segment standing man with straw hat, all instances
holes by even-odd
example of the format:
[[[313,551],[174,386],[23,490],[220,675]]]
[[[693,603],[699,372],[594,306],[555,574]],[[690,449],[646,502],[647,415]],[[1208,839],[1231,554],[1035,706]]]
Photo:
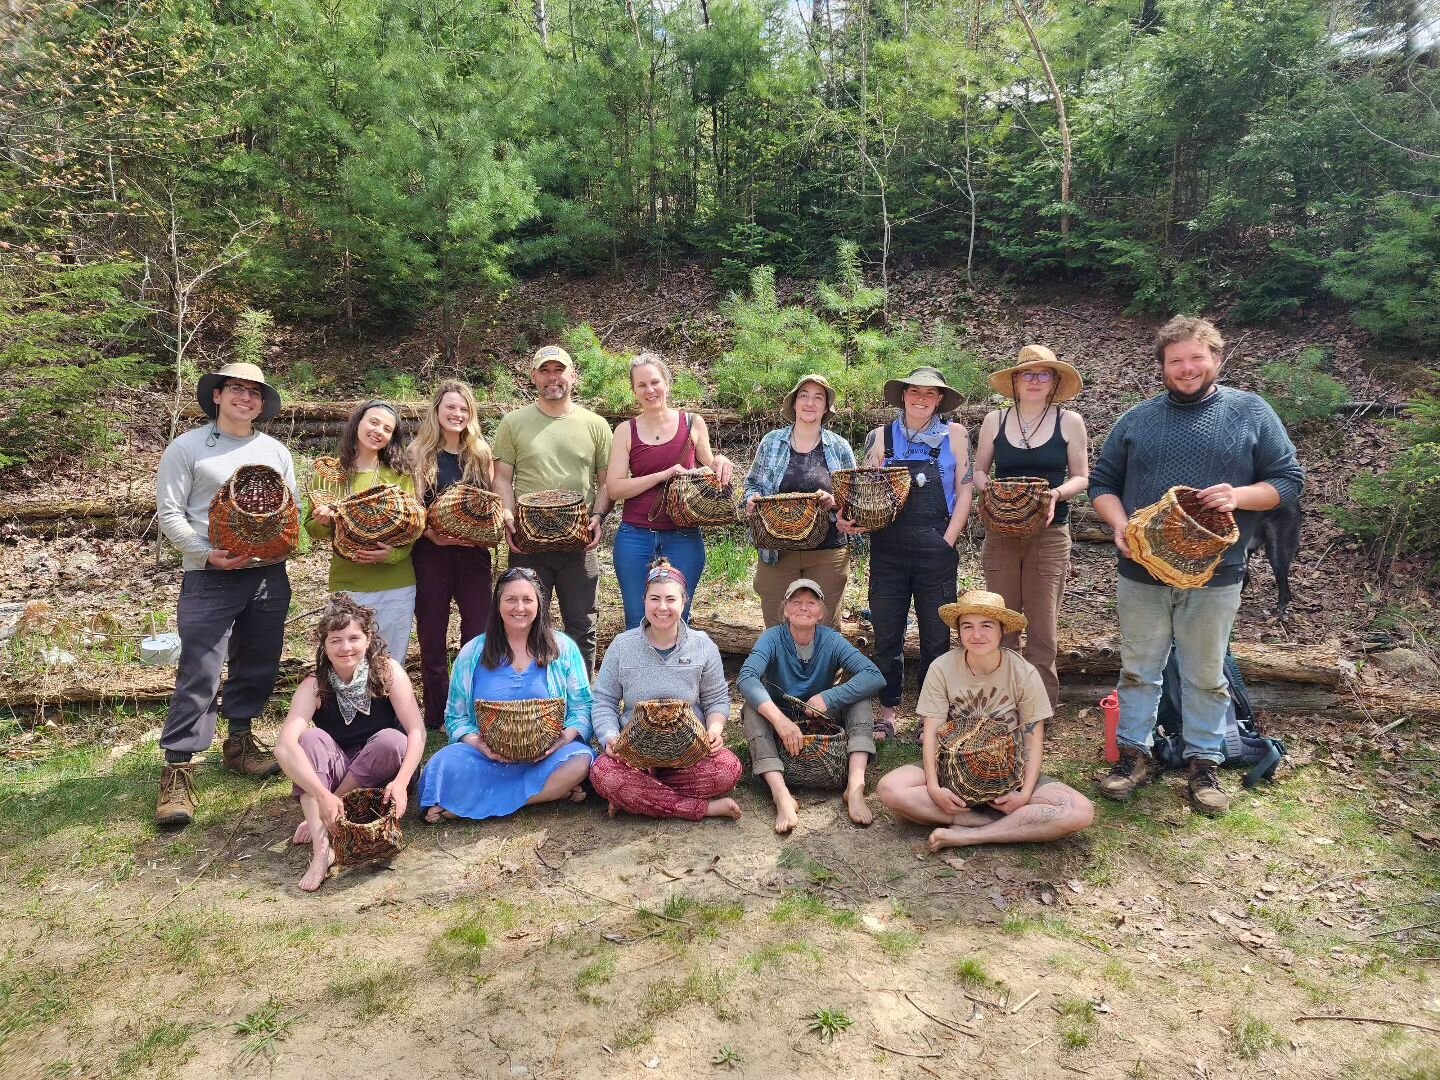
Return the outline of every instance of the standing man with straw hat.
[[[296,484],[291,454],[278,440],[255,430],[254,424],[271,419],[280,411],[281,397],[255,364],[233,363],[198,380],[197,401],[210,422],[177,437],[163,452],[157,477],[157,516],[161,532],[181,551],[184,569],[176,620],[182,647],[175,688],[159,743],[165,757],[156,816],[158,825],[182,826],[191,822],[197,806],[192,756],[211,747],[221,711],[229,725],[222,749],[223,766],[242,775],[265,777],[279,771],[273,755],[256,741],[250,726],[260,713],[276,684],[291,591],[285,562],[263,564],[212,546],[209,537],[209,508],[215,494],[242,465],[265,465],[279,473],[294,494]]]
[[[1123,801],[1156,775],[1151,752],[1166,663],[1173,645],[1181,674],[1182,731],[1192,807],[1199,812],[1216,815],[1230,808],[1216,771],[1225,758],[1224,741],[1230,697],[1223,664],[1239,606],[1248,542],[1258,525],[1258,513],[1301,497],[1305,476],[1284,426],[1272,408],[1256,394],[1217,385],[1223,365],[1223,339],[1213,322],[1177,315],[1156,333],[1154,356],[1166,392],[1128,410],[1110,431],[1090,479],[1095,511],[1112,529],[1120,558],[1117,602],[1122,664],[1118,688],[1120,759],[1100,785],[1102,795]],[[1200,588],[1178,588],[1159,581],[1133,559],[1124,533],[1131,514],[1160,500],[1172,486],[1195,487],[1200,503],[1209,510],[1234,514],[1240,537],[1225,553],[1212,577]]]

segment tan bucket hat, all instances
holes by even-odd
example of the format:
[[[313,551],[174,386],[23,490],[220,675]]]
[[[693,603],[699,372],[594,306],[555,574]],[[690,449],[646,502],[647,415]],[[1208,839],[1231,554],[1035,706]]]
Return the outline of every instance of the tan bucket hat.
[[[897,408],[904,408],[903,394],[907,387],[933,387],[941,390],[942,394],[938,413],[948,413],[959,407],[963,400],[963,394],[948,385],[939,370],[933,367],[923,366],[915,369],[903,378],[891,379],[884,384],[883,393],[885,402]]]
[[[244,362],[233,362],[222,367],[219,371],[201,376],[197,384],[196,398],[202,412],[212,420],[217,418],[218,406],[214,399],[214,391],[231,379],[255,383],[261,387],[263,404],[258,420],[263,422],[271,419],[279,413],[282,401],[278,390],[267,382],[264,374],[258,366]]]
[[[818,373],[810,373],[801,377],[783,400],[782,413],[792,424],[796,421],[795,400],[801,388],[808,382],[816,383],[825,390],[827,398],[826,412],[821,422],[827,421],[834,415],[837,396],[835,389],[826,377]]]
[[[1027,620],[1025,616],[1008,608],[1000,594],[982,590],[970,590],[961,595],[957,602],[941,606],[938,613],[943,622],[958,631],[960,619],[966,615],[977,615],[997,621],[1006,633],[1016,633],[1026,628]]]
[[[1052,400],[1056,403],[1068,402],[1079,396],[1083,389],[1083,381],[1077,369],[1056,357],[1052,350],[1042,345],[1026,345],[1020,350],[1017,364],[989,375],[988,383],[995,392],[1004,397],[1013,399],[1015,395],[1014,379],[1020,372],[1042,368],[1050,368],[1057,374],[1059,382]]]

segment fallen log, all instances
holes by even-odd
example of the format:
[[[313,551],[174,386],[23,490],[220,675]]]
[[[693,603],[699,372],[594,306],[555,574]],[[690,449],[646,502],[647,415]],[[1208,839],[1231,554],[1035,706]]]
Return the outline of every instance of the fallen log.
[[[1337,688],[1311,684],[1247,681],[1247,690],[1251,701],[1257,710],[1293,715],[1323,715],[1379,724],[1402,718],[1425,722],[1440,721],[1440,693],[1402,688],[1346,686]],[[1064,679],[1060,687],[1060,702],[1080,706],[1095,706],[1116,688],[1113,681],[1090,679]],[[1362,727],[1356,734],[1365,734]]]
[[[59,520],[86,520],[149,516],[155,513],[153,494],[148,501],[133,497],[118,499],[0,500],[0,522],[26,523],[47,522]]]

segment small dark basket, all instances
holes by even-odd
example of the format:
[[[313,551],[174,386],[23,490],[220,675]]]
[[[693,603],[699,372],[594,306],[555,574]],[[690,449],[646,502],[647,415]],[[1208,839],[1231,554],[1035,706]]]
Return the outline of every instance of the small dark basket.
[[[865,467],[835,471],[832,476],[838,513],[869,531],[881,529],[893,524],[902,510],[910,492],[912,479],[909,468],[893,467]]]
[[[721,485],[715,482],[713,470],[707,466],[675,475],[667,482],[663,498],[665,511],[676,526],[683,528],[703,526],[719,526],[733,524],[738,518],[738,494],[733,481],[729,484]]]
[[[326,456],[313,460],[310,471],[310,483],[305,493],[311,504],[312,510],[327,506],[332,506],[344,497],[348,490],[348,480],[337,456]]]
[[[591,539],[590,514],[583,495],[573,491],[542,490],[517,497],[515,515],[515,544],[527,553],[583,551]]]
[[[708,736],[691,703],[680,699],[655,699],[637,703],[631,721],[611,746],[615,755],[637,769],[669,768],[676,769],[687,768],[704,759],[710,752]]]
[[[1017,537],[1033,536],[1045,528],[1050,488],[1048,480],[1038,477],[1010,477],[1006,478],[992,478],[980,493],[979,514],[987,530],[1002,535]]]
[[[226,484],[217,490],[209,509],[209,537],[212,545],[235,556],[244,556],[268,562],[284,560],[294,553],[299,543],[300,513],[289,487],[277,471],[265,465],[247,465],[238,469]]]
[[[354,865],[391,858],[403,848],[403,835],[392,808],[385,807],[385,791],[379,788],[357,788],[342,796],[343,810],[331,832],[337,866]]]
[[[831,790],[844,788],[848,774],[848,734],[841,725],[812,715],[792,702],[777,700],[776,706],[800,727],[803,737],[802,747],[798,753],[791,755],[777,737],[776,742],[778,753],[784,767],[785,782],[790,786]]]

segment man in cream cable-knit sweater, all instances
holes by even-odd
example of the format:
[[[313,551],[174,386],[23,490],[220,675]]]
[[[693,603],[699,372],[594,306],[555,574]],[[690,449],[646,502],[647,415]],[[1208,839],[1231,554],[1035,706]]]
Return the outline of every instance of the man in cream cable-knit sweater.
[[[1305,479],[1294,448],[1274,410],[1256,394],[1216,385],[1222,368],[1223,339],[1208,320],[1178,316],[1159,330],[1153,351],[1167,392],[1129,409],[1112,428],[1090,477],[1090,493],[1096,512],[1113,530],[1120,557],[1117,610],[1121,634],[1122,669],[1118,688],[1120,760],[1099,786],[1103,795],[1123,800],[1156,775],[1151,752],[1164,668],[1173,643],[1181,672],[1184,753],[1189,765],[1189,796],[1196,811],[1213,814],[1227,811],[1230,802],[1219,784],[1217,767],[1222,761],[1229,695],[1223,664],[1240,599],[1247,545],[1257,526],[1259,513],[1300,497]],[[1241,538],[1227,550],[1207,586],[1181,590],[1159,582],[1132,558],[1123,533],[1130,514],[1161,499],[1176,484],[1197,488],[1204,506],[1234,513]]]

